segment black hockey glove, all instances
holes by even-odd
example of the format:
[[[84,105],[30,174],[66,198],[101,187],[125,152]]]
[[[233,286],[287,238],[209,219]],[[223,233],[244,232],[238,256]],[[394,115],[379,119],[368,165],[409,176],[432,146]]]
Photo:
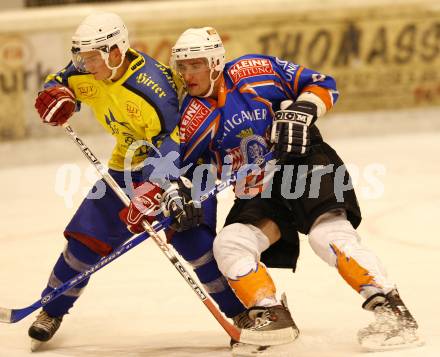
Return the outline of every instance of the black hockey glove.
[[[290,100],[286,100],[281,103],[280,109],[275,113],[275,117],[273,121],[271,135],[271,142],[275,144],[275,155],[278,159],[283,160],[293,157],[299,157],[307,155],[310,149],[310,127],[315,121],[317,117],[317,106],[313,103],[306,101],[298,101],[294,103]]]
[[[174,217],[174,219],[170,227],[176,231],[180,232],[192,228],[199,226],[203,221],[203,210],[202,212],[201,202],[192,200],[191,194],[192,184],[190,180],[184,177],[180,177],[177,181],[173,181],[164,193],[162,197],[162,203],[166,217],[170,215]]]

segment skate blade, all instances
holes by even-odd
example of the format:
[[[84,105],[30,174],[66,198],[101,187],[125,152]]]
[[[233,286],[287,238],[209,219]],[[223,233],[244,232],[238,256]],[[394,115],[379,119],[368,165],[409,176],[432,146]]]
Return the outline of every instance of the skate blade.
[[[44,342],[31,338],[31,347],[30,345],[31,352],[35,352],[38,351],[41,346],[42,346]]]
[[[271,346],[276,345],[287,344],[294,341],[298,337],[299,333],[298,329],[294,329],[293,327],[288,327],[280,329],[265,331],[258,331],[247,329],[241,329],[240,341],[245,344],[263,346]]]
[[[383,336],[372,336],[364,338],[360,343],[361,347],[364,351],[371,352],[376,352],[394,350],[407,349],[420,347],[424,345],[426,342],[417,335],[405,336],[399,336],[401,335],[388,339],[384,339]]]
[[[237,343],[232,346],[232,357],[256,357],[254,356],[262,357],[294,357],[294,342],[280,345],[265,346],[255,345],[241,343]]]

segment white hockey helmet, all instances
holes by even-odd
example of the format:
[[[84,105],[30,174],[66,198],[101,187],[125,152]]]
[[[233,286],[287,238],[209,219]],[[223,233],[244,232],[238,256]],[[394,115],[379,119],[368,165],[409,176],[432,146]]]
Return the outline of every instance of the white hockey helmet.
[[[177,61],[198,58],[206,58],[208,62],[208,65],[211,70],[211,88],[205,97],[211,95],[213,89],[214,83],[220,75],[224,68],[225,64],[225,50],[221,38],[215,29],[211,27],[205,27],[201,28],[190,28],[183,32],[173,47],[172,47],[170,63],[171,67],[177,70]],[[214,71],[220,72],[215,78],[212,77]]]
[[[112,74],[109,80],[116,74],[116,70],[122,65],[126,53],[130,46],[128,38],[128,31],[126,26],[120,17],[116,14],[108,12],[102,12],[89,15],[80,24],[72,37],[72,53],[73,63],[78,70],[82,72],[87,72],[83,62],[79,53],[98,49],[108,68],[112,69]],[[115,46],[119,47],[122,57],[121,63],[115,67],[110,66],[108,61],[110,50]]]

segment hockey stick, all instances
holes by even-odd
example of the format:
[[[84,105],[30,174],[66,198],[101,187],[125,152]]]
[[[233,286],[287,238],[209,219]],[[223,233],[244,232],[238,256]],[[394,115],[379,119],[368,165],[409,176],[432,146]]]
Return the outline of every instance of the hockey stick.
[[[49,303],[87,278],[108,264],[136,246],[145,240],[149,237],[148,233],[143,232],[117,248],[111,253],[101,259],[95,264],[91,266],[84,272],[80,273],[53,290],[31,305],[25,308],[13,309],[4,308],[0,307],[0,322],[7,323],[14,323],[19,321],[26,317],[36,310]],[[152,227],[157,230],[161,230],[167,227],[171,222],[171,218],[167,218],[163,221],[157,223]]]
[[[108,256],[102,259],[85,272],[79,274],[33,304],[23,309],[14,309],[0,308],[0,322],[13,323],[18,321],[27,316],[37,309],[45,305],[92,274],[141,242],[151,236],[155,242],[191,287],[212,314],[233,340],[248,343],[256,343],[260,337],[252,331],[242,331],[230,323],[223,315],[204,291],[202,287],[193,279],[191,275],[177,257],[173,248],[168,246],[157,233],[156,229],[163,229],[166,223],[160,223],[152,227],[146,220],[143,223],[146,232],[138,236],[121,246]],[[94,166],[106,182],[118,196],[125,205],[129,204],[130,200],[125,193],[92,152],[76,134],[67,122],[63,127],[87,158]],[[237,180],[239,174],[234,174],[226,180],[217,185],[206,194],[201,197],[202,201],[224,190]],[[270,152],[257,163],[260,167],[267,161],[271,159],[272,153]]]

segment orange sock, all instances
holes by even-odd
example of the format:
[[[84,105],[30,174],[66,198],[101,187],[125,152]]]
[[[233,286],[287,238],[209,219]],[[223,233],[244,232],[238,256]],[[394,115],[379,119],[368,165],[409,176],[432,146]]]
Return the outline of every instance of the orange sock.
[[[367,286],[374,286],[378,288],[381,288],[375,281],[373,276],[364,268],[354,259],[346,256],[346,254],[338,249],[335,244],[330,244],[337,257],[337,268],[339,273],[348,284],[355,290],[360,293],[363,288]]]
[[[262,300],[265,298],[270,298],[275,297],[276,292],[276,288],[273,281],[266,268],[262,263],[258,263],[256,271],[251,271],[246,275],[235,280],[228,278],[229,284],[234,291],[236,295],[247,308],[254,307],[257,302]]]

